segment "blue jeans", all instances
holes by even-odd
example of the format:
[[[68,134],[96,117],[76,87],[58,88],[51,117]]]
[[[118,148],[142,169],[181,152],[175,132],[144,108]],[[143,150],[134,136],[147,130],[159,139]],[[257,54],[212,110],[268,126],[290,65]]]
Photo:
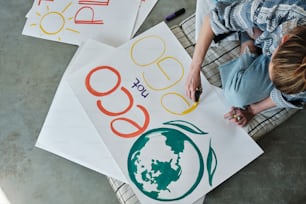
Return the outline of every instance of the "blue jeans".
[[[229,105],[242,108],[246,106],[260,101],[266,98],[270,95],[271,90],[273,89],[273,85],[269,77],[268,69],[270,58],[264,55],[257,56],[249,53],[245,53],[239,57],[224,64],[219,67],[220,74],[225,97]]]

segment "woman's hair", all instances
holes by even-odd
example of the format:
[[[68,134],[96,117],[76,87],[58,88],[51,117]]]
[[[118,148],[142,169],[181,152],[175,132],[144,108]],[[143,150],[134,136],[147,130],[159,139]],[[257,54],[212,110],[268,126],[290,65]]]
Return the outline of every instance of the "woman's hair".
[[[306,25],[302,25],[295,28],[288,33],[288,39],[279,46],[271,60],[272,64],[271,71],[270,69],[272,79],[271,79],[276,88],[282,92],[288,94],[293,94],[305,91],[306,89]]]

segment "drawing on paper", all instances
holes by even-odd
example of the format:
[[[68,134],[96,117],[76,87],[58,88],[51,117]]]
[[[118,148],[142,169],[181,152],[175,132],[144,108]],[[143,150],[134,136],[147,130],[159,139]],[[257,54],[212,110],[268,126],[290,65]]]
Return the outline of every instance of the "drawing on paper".
[[[38,4],[36,5],[40,6],[41,2],[42,1],[53,2],[55,0],[38,0]]]
[[[88,92],[93,96],[97,97],[96,105],[100,113],[111,117],[115,117],[110,123],[110,127],[113,133],[119,137],[128,138],[135,137],[142,134],[147,128],[150,122],[150,115],[146,108],[139,104],[134,105],[134,99],[132,93],[125,87],[121,85],[121,76],[119,71],[113,67],[109,66],[98,66],[90,71],[86,76],[85,81],[85,85]],[[129,104],[122,110],[118,111],[114,111],[108,110],[105,106],[104,108],[104,103],[101,99],[102,97],[106,97],[117,91],[124,93]],[[115,75],[115,82],[108,84],[112,86],[109,90],[109,86],[105,91],[96,90],[91,82],[91,78],[96,74],[101,71],[105,74],[109,73],[108,77],[111,77],[111,75]],[[122,117],[122,115],[126,113],[135,108],[140,110],[143,114],[144,118],[143,124],[139,124],[131,118]],[[116,123],[122,124],[124,123],[133,126],[135,130],[131,132],[125,132],[124,130],[120,130],[116,128]],[[125,100],[124,98],[120,100]]]
[[[147,87],[148,87],[152,90],[157,91],[162,91],[170,88],[182,81],[184,74],[184,67],[180,61],[176,58],[172,56],[165,56],[166,50],[167,52],[166,45],[166,41],[159,36],[155,35],[146,36],[135,41],[131,47],[130,52],[130,57],[133,63],[141,68],[145,69],[149,69],[151,65],[158,67],[156,69],[160,74],[160,79],[159,83],[156,83],[156,80],[151,77],[146,76],[144,70],[142,73],[142,77]],[[151,51],[144,56],[142,50],[149,46]],[[175,72],[172,71],[175,70]]]
[[[180,93],[174,92],[169,92],[167,93],[162,95],[161,99],[160,100],[161,105],[164,109],[166,111],[171,114],[176,115],[182,116],[190,113],[195,110],[196,106],[192,105],[192,103],[184,96]],[[174,100],[175,101],[177,102],[179,101],[187,106],[187,109],[177,109],[179,110],[173,109],[175,108],[171,106],[171,102],[172,104]]]
[[[78,2],[79,4],[94,5],[104,6],[108,6],[110,2],[110,0],[79,0]]]
[[[181,131],[181,129],[191,134],[205,135],[208,134],[189,122],[181,120],[176,120],[167,122],[162,125],[175,126],[177,129],[166,127],[155,128],[147,131],[138,138],[131,148],[128,157],[128,170],[130,178],[140,191],[150,198],[161,201],[173,201],[181,199],[192,193],[201,181],[204,174],[204,161],[200,150],[190,137]],[[206,162],[207,162],[208,181],[210,186],[212,186],[213,178],[215,172],[217,168],[217,157],[210,140],[208,154]],[[196,161],[190,167],[190,158]],[[176,189],[177,186],[185,186],[185,188]],[[193,178],[190,178],[191,174]]]
[[[130,58],[133,63],[137,66],[143,70],[141,74],[142,75],[142,79],[145,85],[149,89],[153,91],[164,91],[168,90],[176,85],[181,82],[184,76],[184,67],[182,62],[178,59],[172,56],[166,55],[167,49],[166,45],[166,41],[161,37],[157,35],[149,35],[136,40],[132,45],[130,49]],[[183,94],[176,92],[170,92],[163,94],[160,100],[161,106],[170,114],[182,116],[190,113],[195,110],[197,106],[193,105]],[[175,101],[183,105],[179,107],[187,107],[182,110],[181,108],[177,109],[171,105]],[[145,54],[144,56],[142,51],[148,47],[150,47],[151,52]],[[159,80],[156,80],[156,76],[159,76]],[[137,78],[138,84],[141,82]],[[143,90],[147,90],[144,87]]]
[[[49,7],[50,6],[46,6],[46,13],[42,14],[36,11],[36,15],[41,18],[39,23],[31,23],[30,26],[33,27],[39,26],[40,31],[44,34],[49,35],[56,35],[63,31],[64,30],[72,32],[77,34],[81,33],[77,30],[72,28],[66,27],[66,22],[75,19],[72,17],[65,17],[64,14],[67,9],[72,5],[72,2],[69,2],[60,12],[56,11],[51,11]],[[58,41],[61,41],[61,37],[59,36],[57,37]]]

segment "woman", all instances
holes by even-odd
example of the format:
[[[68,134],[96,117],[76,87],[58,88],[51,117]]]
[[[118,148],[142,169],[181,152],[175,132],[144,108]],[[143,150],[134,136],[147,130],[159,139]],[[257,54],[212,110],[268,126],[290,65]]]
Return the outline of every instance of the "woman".
[[[233,106],[230,112],[224,115],[225,117],[241,126],[245,126],[253,116],[265,110],[276,107],[297,108],[302,108],[303,104],[306,100],[306,25],[306,3],[304,0],[278,0],[274,1],[268,0],[245,0],[247,1],[229,3],[219,2],[213,10],[205,18],[197,40],[195,50],[186,83],[186,95],[190,98],[194,100],[196,88],[201,86],[200,75],[201,65],[208,49],[213,39],[218,35],[234,31],[242,32],[247,31],[254,40],[255,45],[262,49],[262,54],[258,55],[254,46],[253,41],[248,40],[242,44],[243,53],[240,57],[229,62],[219,67],[225,97],[228,103]]]

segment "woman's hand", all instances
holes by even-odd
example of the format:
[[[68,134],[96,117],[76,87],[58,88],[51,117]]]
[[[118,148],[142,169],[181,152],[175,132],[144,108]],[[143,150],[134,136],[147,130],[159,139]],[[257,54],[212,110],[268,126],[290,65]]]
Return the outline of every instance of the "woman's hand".
[[[245,109],[238,108],[234,107],[232,107],[230,111],[224,115],[224,118],[229,120],[234,123],[242,127],[246,125],[255,115],[249,107]]]
[[[197,88],[201,87],[200,69],[201,68],[194,67],[193,68],[191,64],[191,66],[189,70],[189,74],[188,74],[186,82],[185,87],[186,96],[194,101],[196,100],[195,97],[195,92],[197,89]]]
[[[209,15],[206,15],[204,19],[197,41],[193,55],[192,62],[190,66],[189,73],[186,80],[185,87],[186,96],[194,101],[195,101],[195,93],[196,89],[201,87],[201,83],[200,72],[202,63],[205,57],[207,51],[214,37],[214,34],[211,27],[210,22]]]
[[[235,108],[237,107],[232,107],[230,111],[224,115],[224,118],[229,120],[237,124],[238,125],[243,127],[244,126],[257,114],[263,111],[271,108],[276,107],[276,104],[273,102],[271,97],[267,97],[261,101],[250,105],[245,109]]]

